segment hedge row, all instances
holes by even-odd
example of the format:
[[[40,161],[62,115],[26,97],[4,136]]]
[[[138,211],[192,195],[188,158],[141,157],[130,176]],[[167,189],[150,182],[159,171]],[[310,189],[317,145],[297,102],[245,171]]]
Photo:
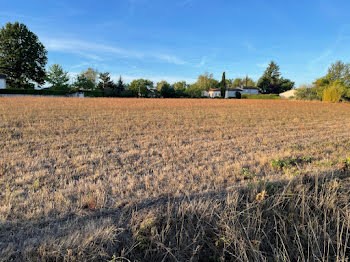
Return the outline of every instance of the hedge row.
[[[89,91],[79,91],[74,89],[66,90],[53,90],[43,89],[39,90],[31,89],[0,89],[0,94],[16,94],[37,95],[51,95],[64,96],[68,96],[76,92],[83,92],[85,96],[92,97],[100,97],[105,96],[103,92],[99,90]]]
[[[253,95],[246,94],[242,94],[241,98],[244,99],[281,99],[281,97],[277,94],[251,94]]]

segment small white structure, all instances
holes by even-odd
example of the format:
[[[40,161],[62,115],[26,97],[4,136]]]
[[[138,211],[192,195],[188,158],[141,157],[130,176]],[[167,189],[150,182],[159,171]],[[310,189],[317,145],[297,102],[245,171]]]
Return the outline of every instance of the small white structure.
[[[225,98],[236,98],[236,97],[238,93],[242,94],[243,90],[242,88],[227,88],[225,92]]]
[[[2,74],[0,74],[0,89],[6,89],[6,82],[7,76]]]
[[[210,89],[208,92],[210,98],[222,97],[221,96],[221,90],[219,89]]]
[[[283,98],[288,99],[295,96],[296,89],[293,89],[289,90],[279,94],[280,97]]]
[[[243,90],[242,93],[245,94],[259,94],[259,89],[257,87],[245,86],[240,88],[244,89]]]
[[[84,92],[76,92],[72,93],[67,96],[72,97],[84,98],[85,97]]]

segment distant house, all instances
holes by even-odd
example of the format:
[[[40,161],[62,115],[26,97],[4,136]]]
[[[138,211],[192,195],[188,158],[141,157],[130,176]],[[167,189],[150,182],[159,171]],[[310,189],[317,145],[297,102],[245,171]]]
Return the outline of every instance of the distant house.
[[[84,92],[76,92],[72,93],[67,96],[72,97],[84,98],[85,97]]]
[[[235,98],[239,92],[241,95],[243,92],[243,88],[238,88],[238,87],[236,88],[227,88],[225,92],[225,98]]]
[[[212,98],[221,97],[221,90],[219,89],[213,88],[211,89],[202,91],[202,95],[203,97],[207,97]]]
[[[279,94],[280,97],[283,98],[288,99],[295,96],[296,90],[297,89],[292,89],[290,90],[289,90]]]
[[[208,92],[210,98],[222,97],[221,96],[221,90],[219,89],[210,89]]]
[[[6,89],[6,82],[7,76],[2,74],[0,74],[0,89]]]
[[[242,94],[259,94],[259,89],[257,87],[247,86],[242,86],[244,87],[240,87],[243,89]]]

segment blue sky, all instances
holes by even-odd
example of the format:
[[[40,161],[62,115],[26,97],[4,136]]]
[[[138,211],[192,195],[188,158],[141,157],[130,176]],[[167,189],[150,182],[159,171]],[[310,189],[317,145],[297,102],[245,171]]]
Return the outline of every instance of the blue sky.
[[[179,80],[194,82],[199,74],[206,72],[213,73],[215,78],[220,79],[224,70],[227,78],[243,77],[247,74],[255,80],[260,77],[269,61],[273,60],[279,64],[283,76],[296,82],[297,86],[304,83],[310,83],[316,78],[325,74],[329,65],[339,59],[350,63],[350,1],[324,0],[295,1],[283,0],[218,1],[198,0],[127,0],[101,1],[79,0],[41,1],[35,0],[27,1],[1,0],[0,25],[10,22],[18,21],[26,24],[30,30],[37,34],[48,50],[49,64],[59,63],[73,75],[89,67],[110,72],[116,79],[120,74],[127,81],[138,78],[147,78],[155,81],[166,80],[172,82]]]

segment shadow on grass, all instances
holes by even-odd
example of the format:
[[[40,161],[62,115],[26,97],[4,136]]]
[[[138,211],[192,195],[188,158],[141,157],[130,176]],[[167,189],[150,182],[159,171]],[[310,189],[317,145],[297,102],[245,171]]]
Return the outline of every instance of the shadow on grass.
[[[30,220],[23,222],[16,222],[6,221],[0,223],[0,254],[4,261],[43,260],[50,258],[56,260],[68,260],[75,256],[77,260],[88,260],[92,261],[109,258],[115,253],[119,254],[128,253],[136,259],[151,253],[143,254],[146,249],[135,251],[135,247],[145,239],[152,242],[146,235],[141,239],[135,239],[135,227],[141,228],[141,225],[135,225],[134,217],[151,211],[162,212],[171,209],[168,214],[159,214],[160,216],[169,218],[178,216],[178,207],[192,205],[196,216],[202,216],[200,207],[196,211],[196,205],[205,202],[209,205],[218,205],[222,207],[217,209],[213,207],[212,211],[221,211],[226,209],[228,198],[234,194],[239,195],[239,202],[235,207],[234,213],[227,213],[239,217],[244,213],[249,213],[246,203],[250,203],[251,210],[264,210],[267,215],[281,212],[280,217],[284,211],[284,205],[290,204],[293,199],[289,192],[292,188],[293,194],[298,195],[298,185],[307,185],[308,192],[317,195],[323,185],[328,181],[336,179],[340,181],[346,180],[346,192],[349,192],[348,172],[339,172],[331,174],[325,173],[314,176],[305,175],[292,180],[284,180],[276,182],[262,182],[253,184],[248,187],[240,187],[234,188],[229,191],[211,192],[175,197],[161,196],[157,198],[146,199],[136,203],[128,204],[112,209],[88,211],[83,215],[69,214],[56,218],[49,218],[41,220]],[[207,243],[202,245],[202,253],[206,252],[204,248],[220,251],[214,251],[209,254],[218,258],[220,252],[227,256],[224,250],[226,244],[225,239],[216,241],[210,248]],[[260,246],[265,252],[272,252],[267,256],[276,256],[273,246],[277,244],[265,235]],[[205,233],[202,238],[213,238],[218,230],[215,219],[204,223],[210,224],[210,233]],[[258,201],[257,195],[264,191],[273,200],[263,199],[264,203]],[[250,259],[264,259],[263,253],[255,254],[253,250]],[[178,217],[171,222],[157,222],[164,224],[157,226],[160,231],[166,223],[178,223]],[[168,261],[174,261],[183,258],[180,249],[178,254]],[[263,226],[268,227],[272,220],[267,219]],[[246,241],[259,241],[248,235]],[[223,219],[220,223],[227,223],[221,213],[218,219]],[[155,261],[163,259],[154,255]],[[271,232],[275,229],[272,227],[265,232]],[[155,249],[150,246],[147,250]],[[296,212],[300,211],[296,205]],[[149,236],[152,231],[146,232]]]

